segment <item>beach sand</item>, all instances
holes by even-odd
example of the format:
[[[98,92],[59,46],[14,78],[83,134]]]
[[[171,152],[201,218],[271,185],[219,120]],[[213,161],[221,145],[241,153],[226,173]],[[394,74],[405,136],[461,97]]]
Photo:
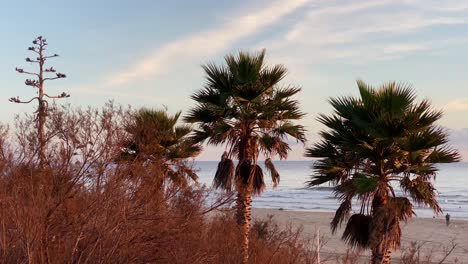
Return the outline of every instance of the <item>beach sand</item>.
[[[430,256],[431,262],[438,263],[442,259],[446,251],[452,247],[452,242],[456,244],[456,247],[443,263],[468,263],[468,221],[464,220],[452,220],[447,228],[444,217],[436,218],[415,218],[410,219],[407,223],[401,222],[402,232],[402,244],[401,249],[392,253],[392,259],[397,260],[402,256],[402,250],[409,247],[412,241],[422,246],[421,252],[421,256]],[[254,220],[268,217],[268,215],[273,215],[273,220],[280,226],[284,227],[290,224],[294,227],[303,227],[303,234],[304,238],[313,238],[317,231],[324,237],[321,252],[322,259],[326,258],[330,259],[327,263],[337,263],[336,258],[339,254],[343,254],[347,251],[347,247],[340,238],[345,225],[332,236],[329,224],[334,214],[327,212],[310,212],[254,208],[253,215]],[[360,253],[365,256],[369,254],[368,250]]]

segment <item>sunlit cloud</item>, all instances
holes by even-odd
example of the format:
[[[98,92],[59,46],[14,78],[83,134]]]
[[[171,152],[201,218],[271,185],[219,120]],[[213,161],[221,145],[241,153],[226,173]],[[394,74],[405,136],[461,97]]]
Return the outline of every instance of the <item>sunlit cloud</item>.
[[[468,109],[468,98],[463,98],[461,99],[455,99],[450,101],[444,106],[444,110],[449,111],[467,111]]]
[[[111,86],[124,84],[137,78],[153,77],[162,72],[175,61],[182,60],[187,60],[188,57],[199,57],[214,54],[228,47],[237,41],[241,39],[257,32],[277,22],[285,16],[307,3],[309,0],[289,0],[287,1],[276,1],[271,5],[246,15],[242,15],[239,17],[231,17],[228,23],[217,28],[195,33],[174,41],[156,49],[149,56],[122,70],[109,76],[106,84]]]
[[[289,55],[291,60],[302,61],[310,55],[309,63],[321,63],[330,60],[348,60],[352,58],[359,58],[351,63],[367,63],[371,61],[392,60],[420,52],[433,52],[467,42],[459,35],[445,35],[423,34],[429,30],[455,27],[468,24],[468,14],[463,8],[468,2],[464,0],[461,5],[451,1],[452,5],[439,3],[440,1],[429,1],[433,6],[427,7],[427,2],[419,0],[373,1],[366,0],[360,1],[333,1],[314,2],[314,5],[308,5],[306,15],[302,18],[298,18],[293,26],[281,36],[274,37],[260,43],[273,43],[269,46],[278,53],[286,51],[297,55]],[[460,7],[457,12],[453,9]]]

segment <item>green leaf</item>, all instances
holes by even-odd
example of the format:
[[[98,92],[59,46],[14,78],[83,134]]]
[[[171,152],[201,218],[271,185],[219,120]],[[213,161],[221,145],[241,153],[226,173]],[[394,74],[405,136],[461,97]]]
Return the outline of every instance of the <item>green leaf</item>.
[[[352,182],[353,180],[353,185],[357,193],[362,194],[373,192],[376,190],[378,185],[379,179],[378,177],[370,177],[362,174],[356,173],[355,173]]]

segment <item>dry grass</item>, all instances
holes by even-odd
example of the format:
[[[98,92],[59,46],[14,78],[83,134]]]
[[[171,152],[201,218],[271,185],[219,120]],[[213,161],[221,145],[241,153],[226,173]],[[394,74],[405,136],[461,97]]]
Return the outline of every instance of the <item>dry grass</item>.
[[[139,161],[117,162],[121,147],[127,136],[123,128],[130,111],[110,104],[100,110],[95,109],[75,110],[68,107],[56,108],[49,112],[46,135],[48,139],[47,153],[48,169],[38,169],[37,150],[38,145],[34,116],[18,117],[14,134],[9,133],[7,126],[0,126],[0,263],[239,263],[241,237],[231,213],[218,214],[213,217],[206,214],[214,210],[209,205],[207,190],[197,185],[185,186],[179,184],[165,173],[164,159],[155,159],[151,162]],[[313,263],[313,252],[307,249],[307,244],[299,240],[299,230],[281,230],[269,222],[253,229],[251,241],[251,263]],[[222,196],[213,206],[218,208],[231,200]]]

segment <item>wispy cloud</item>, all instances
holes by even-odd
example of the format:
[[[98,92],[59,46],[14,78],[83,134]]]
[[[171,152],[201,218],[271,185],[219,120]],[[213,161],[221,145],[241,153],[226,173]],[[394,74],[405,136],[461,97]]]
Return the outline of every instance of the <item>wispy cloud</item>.
[[[324,2],[317,2],[313,5],[308,5],[306,14],[303,19],[299,19],[283,36],[270,40],[279,53],[283,50],[294,50],[301,56],[296,58],[299,62],[304,60],[304,54],[311,54],[310,50],[314,50],[312,58],[308,61],[321,63],[330,59],[335,60],[359,57],[356,63],[369,62],[369,60],[389,60],[420,52],[429,52],[450,46],[458,45],[454,39],[460,39],[460,35],[451,35],[447,33],[438,35],[432,34],[426,34],[429,30],[444,27],[448,28],[460,25],[468,24],[468,17],[464,8],[468,1],[464,1],[460,3],[442,4],[437,1],[408,0],[376,1],[365,0],[351,1],[332,0]]]
[[[120,71],[108,76],[106,84],[111,86],[124,84],[134,79],[144,77],[149,75],[153,77],[168,67],[172,62],[194,56],[199,57],[213,54],[227,48],[235,42],[241,39],[257,32],[277,22],[282,18],[308,2],[308,0],[294,0],[280,1],[278,0],[269,6],[240,17],[231,17],[228,23],[217,28],[191,34],[187,36],[157,48],[147,57]]]
[[[447,0],[441,1],[437,0],[433,0],[428,3],[427,2],[425,6],[431,9],[435,10],[451,12],[457,13],[455,12],[462,12],[468,10],[468,1],[466,0]],[[420,4],[420,0],[413,1]]]
[[[433,13],[423,12],[417,9],[412,9],[406,10],[407,5],[398,1],[364,1],[354,2],[346,5],[342,5],[331,7],[316,8],[310,11],[306,18],[295,25],[286,35],[286,39],[290,41],[305,42],[312,45],[321,46],[332,44],[338,44],[356,41],[362,42],[377,35],[400,34],[405,34],[429,27],[441,25],[448,25],[467,24],[468,20],[464,17],[453,17],[448,14]]]
[[[450,101],[445,105],[444,110],[452,112],[453,111],[467,111],[468,109],[468,98],[464,98],[460,99],[455,99]]]
[[[311,22],[318,22],[319,18],[324,18],[332,16],[341,16],[359,11],[364,10],[378,6],[384,5],[389,3],[389,1],[370,1],[368,2],[358,2],[353,4],[333,6],[331,7],[325,7],[321,8],[318,6],[312,9],[308,14],[304,20],[298,23],[287,33],[286,38],[289,40],[293,40],[302,38],[307,31],[311,28],[319,28]]]

